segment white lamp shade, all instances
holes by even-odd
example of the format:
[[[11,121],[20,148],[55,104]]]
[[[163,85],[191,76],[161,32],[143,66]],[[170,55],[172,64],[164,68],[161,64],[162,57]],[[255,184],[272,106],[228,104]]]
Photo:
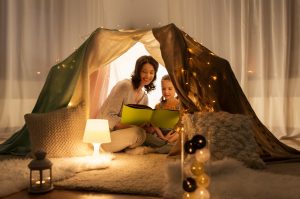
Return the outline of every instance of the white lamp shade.
[[[107,120],[99,119],[88,119],[86,123],[85,131],[84,133],[83,142],[90,143],[107,143],[111,142],[110,132],[109,127],[108,121]]]

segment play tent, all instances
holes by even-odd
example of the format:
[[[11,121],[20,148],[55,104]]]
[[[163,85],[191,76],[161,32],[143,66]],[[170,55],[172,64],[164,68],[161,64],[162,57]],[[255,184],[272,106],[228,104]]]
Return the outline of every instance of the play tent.
[[[173,23],[163,27],[145,30],[111,30],[100,28],[93,32],[90,36],[79,48],[63,61],[52,67],[48,75],[44,86],[41,92],[32,113],[44,113],[65,107],[76,105],[82,101],[84,101],[89,109],[89,94],[90,90],[95,89],[90,84],[91,75],[97,73],[101,75],[102,68],[124,53],[136,43],[141,42],[149,53],[159,62],[165,66],[175,87],[179,98],[186,112],[207,111],[224,111],[235,114],[242,114],[252,116],[254,120],[253,129],[254,136],[258,144],[261,157],[265,160],[270,160],[300,157],[300,152],[280,142],[260,121],[251,107],[238,82],[234,75],[229,63],[224,59],[219,57],[193,39],[187,34],[178,28]],[[5,154],[9,153],[22,155],[27,153],[30,149],[29,135],[25,124],[24,127],[3,143],[0,146],[0,153]]]

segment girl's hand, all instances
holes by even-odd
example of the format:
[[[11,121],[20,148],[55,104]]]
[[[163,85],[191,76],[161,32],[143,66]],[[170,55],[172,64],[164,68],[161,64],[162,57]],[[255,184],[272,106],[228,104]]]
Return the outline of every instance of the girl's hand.
[[[179,137],[179,134],[176,132],[172,130],[172,131],[169,132],[166,136],[167,140],[169,143],[173,143],[176,142]]]

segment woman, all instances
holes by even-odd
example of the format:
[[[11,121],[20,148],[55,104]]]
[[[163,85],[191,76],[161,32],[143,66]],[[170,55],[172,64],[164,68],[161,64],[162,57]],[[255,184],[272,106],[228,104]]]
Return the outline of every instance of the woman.
[[[111,130],[111,143],[106,143],[101,145],[104,150],[108,152],[117,152],[127,148],[132,149],[137,147],[143,144],[146,138],[146,133],[144,129],[138,126],[127,125],[121,123],[121,116],[122,108],[124,104],[139,104],[148,105],[148,98],[147,93],[155,89],[154,82],[156,79],[156,75],[158,68],[158,63],[153,57],[149,56],[141,56],[136,62],[135,69],[130,79],[121,80],[114,86],[109,95],[103,104],[100,110],[99,117],[101,119],[107,119]]]

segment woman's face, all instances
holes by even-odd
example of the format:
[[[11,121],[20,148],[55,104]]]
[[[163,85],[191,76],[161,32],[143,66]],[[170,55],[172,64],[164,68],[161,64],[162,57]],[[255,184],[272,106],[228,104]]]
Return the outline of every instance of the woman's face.
[[[142,69],[140,73],[141,83],[140,81],[140,86],[142,86],[142,87],[151,83],[155,75],[155,71],[154,67],[150,64],[149,63],[145,63],[142,67]]]
[[[171,81],[169,80],[163,80],[162,83],[161,88],[162,86],[162,94],[163,96],[166,100],[171,99],[175,97],[175,89]]]

